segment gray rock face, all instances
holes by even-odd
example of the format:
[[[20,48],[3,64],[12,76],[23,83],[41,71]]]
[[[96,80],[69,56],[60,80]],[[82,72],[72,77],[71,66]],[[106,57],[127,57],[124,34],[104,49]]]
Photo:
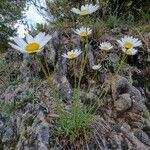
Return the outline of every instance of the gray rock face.
[[[143,99],[139,90],[138,90],[133,86],[131,84],[127,79],[121,76],[116,76],[116,77],[112,84],[112,95],[114,100],[116,100],[118,96],[125,93],[129,93],[133,101],[139,101],[137,102],[142,101],[143,101]]]
[[[5,102],[9,102],[7,101],[12,102],[13,102],[15,98],[15,94],[14,91],[15,87],[14,86],[10,86],[5,90],[4,94],[3,92],[1,96],[0,94],[0,99],[4,101]]]
[[[62,100],[68,103],[70,103],[72,96],[73,91],[72,90],[72,86],[68,78],[68,72],[69,74],[68,67],[69,63],[66,58],[64,58],[63,59],[62,54],[67,52],[67,50],[69,50],[73,48],[80,48],[80,41],[78,37],[77,39],[77,36],[68,37],[68,36],[64,34],[59,34],[61,35],[55,35],[57,36],[53,38],[52,43],[54,49],[56,53],[56,59],[55,64],[56,62],[55,71],[55,81],[60,93]]]
[[[134,132],[130,125],[127,124],[129,123],[121,123],[117,125],[118,126],[114,128],[114,126],[112,127],[109,123],[109,126],[106,122],[108,121],[103,119],[98,117],[94,120],[95,124],[93,132],[93,144],[95,141],[95,149],[106,150],[112,149],[123,150],[133,149],[134,150],[148,150],[150,149],[149,145],[147,145],[149,141],[149,138],[146,136],[148,135],[144,133],[140,130],[138,133]],[[107,135],[106,133],[107,131]],[[114,130],[111,130],[112,129]]]
[[[116,100],[117,99],[119,95],[127,93],[129,93],[131,88],[130,84],[126,78],[119,76],[117,76],[113,82],[112,85],[111,90],[112,88],[112,95],[114,100]]]
[[[38,112],[34,118],[32,125],[26,124],[26,127],[24,124],[25,120],[26,120],[27,123],[27,118],[21,123],[22,124],[19,132],[21,135],[18,142],[17,147],[18,150],[30,149],[45,150],[49,150],[50,148],[49,142],[50,138],[50,137],[53,133],[54,130],[50,130],[53,128],[45,119],[45,116],[41,110],[39,113]],[[26,113],[26,118],[27,116],[27,114]]]
[[[13,137],[13,133],[14,135],[12,128],[7,127],[6,129],[5,127],[5,131],[3,135],[2,141],[4,144],[8,142],[9,144],[9,140],[10,142]]]
[[[131,108],[132,105],[132,101],[129,94],[124,94],[120,95],[118,99],[115,101],[114,102],[114,106],[116,110],[116,111],[120,112],[124,112]]]
[[[50,139],[49,125],[46,120],[45,121],[44,115],[41,111],[38,116],[37,121],[35,118],[35,123],[34,121],[33,126],[36,126],[33,128],[35,128],[37,136],[37,140],[38,144],[37,149],[39,150],[43,150],[41,149],[46,150],[50,149],[49,148],[49,137]]]
[[[141,130],[134,132],[135,136],[143,143],[149,146],[150,146],[150,139],[146,133]]]

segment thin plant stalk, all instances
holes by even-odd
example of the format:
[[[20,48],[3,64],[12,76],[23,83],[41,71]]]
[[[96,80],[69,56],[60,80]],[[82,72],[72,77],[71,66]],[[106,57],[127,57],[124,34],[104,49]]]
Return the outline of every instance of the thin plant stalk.
[[[100,64],[100,66],[106,57],[107,53],[106,49],[104,52],[103,50],[102,60],[101,58]]]
[[[99,99],[103,100],[104,100],[105,97],[108,92],[111,85],[114,79],[121,69],[124,63],[127,58],[127,56],[128,56],[125,52],[122,57],[121,62],[119,63],[117,68],[114,74],[114,75],[108,84],[108,87],[107,85],[106,90],[104,89],[96,101],[97,103],[97,100],[101,100]],[[93,106],[93,107],[90,108],[89,112],[93,110],[91,109],[94,109],[96,105],[96,102]],[[100,105],[99,103],[97,107],[94,111],[94,113],[97,111],[100,106]],[[102,96],[102,99],[101,98]]]
[[[48,64],[45,57],[44,58],[44,62],[45,60],[46,67],[48,74],[49,78],[50,77],[50,73],[49,69]]]
[[[94,75],[92,79],[93,81],[95,79],[98,73],[98,72],[97,70],[94,74]],[[87,90],[89,93],[90,88],[92,84],[93,83],[90,83]]]
[[[82,60],[81,65],[81,71],[78,84],[78,90],[77,88],[78,92],[78,96],[79,94],[80,86],[83,75],[87,60],[88,54],[87,50],[88,52],[88,35],[86,35],[86,40],[85,38],[86,42],[86,47],[83,48],[83,52],[84,51]],[[87,33],[87,29],[89,21],[89,15],[83,19],[86,19],[84,21],[86,29],[86,33]],[[83,41],[84,43],[84,40]]]
[[[125,52],[122,57],[121,61],[118,66],[116,71],[115,72],[114,78],[119,72],[120,72],[122,67],[124,63],[127,58],[127,56],[128,56]]]
[[[50,79],[50,75],[49,77],[50,73],[49,75],[47,73],[48,69],[47,67],[47,72],[41,60],[37,57],[36,56],[37,61],[38,61],[43,72],[47,80],[49,88],[52,92],[55,99],[57,103],[57,107],[58,113],[59,113],[63,112],[60,110],[62,110],[61,105],[59,100],[59,96],[58,91],[55,90],[57,89],[55,89],[53,84],[51,80]],[[48,67],[48,65],[45,66]],[[46,64],[46,61],[45,62]]]
[[[76,71],[76,62],[77,61],[73,60],[73,64],[74,74],[74,88],[76,89],[77,84]]]
[[[98,71],[96,71],[92,79],[93,80],[94,80],[98,73]],[[90,88],[92,84],[93,83],[90,83],[87,89],[87,92],[89,92]],[[84,104],[86,100],[86,96],[83,101]],[[94,89],[96,85],[95,83],[94,87]]]

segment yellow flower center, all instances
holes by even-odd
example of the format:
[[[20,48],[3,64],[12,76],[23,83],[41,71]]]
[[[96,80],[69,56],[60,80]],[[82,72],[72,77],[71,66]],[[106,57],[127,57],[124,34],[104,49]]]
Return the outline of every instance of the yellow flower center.
[[[69,55],[68,53],[68,58],[71,59],[72,59],[76,58],[76,54],[74,53],[70,53]]]
[[[133,47],[135,45],[131,42],[126,41],[124,44],[124,47],[129,49]]]
[[[88,34],[89,33],[82,31],[84,32],[80,32],[80,36],[83,37],[87,36]]]
[[[80,13],[80,15],[85,15],[90,14],[90,11],[88,10],[81,10]]]
[[[40,46],[38,43],[35,42],[27,44],[27,46],[25,48],[26,51],[30,53],[34,53],[38,51],[37,50],[41,47]]]
[[[104,46],[103,45],[102,50],[107,50],[105,51],[109,50],[109,47],[108,46]]]

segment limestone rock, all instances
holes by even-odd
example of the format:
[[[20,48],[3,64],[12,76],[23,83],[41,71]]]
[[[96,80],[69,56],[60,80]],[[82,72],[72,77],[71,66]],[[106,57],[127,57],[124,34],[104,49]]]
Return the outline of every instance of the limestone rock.
[[[121,76],[117,76],[112,83],[112,87],[111,85],[113,99],[116,100],[117,99],[119,95],[126,93],[129,93],[130,91],[131,86],[126,78],[125,78]]]
[[[149,146],[150,146],[150,139],[146,133],[141,130],[134,132],[135,136],[143,143]]]
[[[132,105],[132,101],[129,94],[123,94],[121,95],[120,95],[118,99],[115,101],[114,100],[114,105],[115,109],[119,112],[124,112],[128,110]]]

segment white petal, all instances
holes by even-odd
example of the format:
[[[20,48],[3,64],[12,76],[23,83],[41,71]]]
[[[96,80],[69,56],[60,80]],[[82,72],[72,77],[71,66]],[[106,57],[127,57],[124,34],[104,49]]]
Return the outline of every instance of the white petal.
[[[79,14],[80,12],[80,10],[75,8],[73,8],[70,10],[74,13]]]
[[[32,43],[34,39],[31,35],[27,34],[29,35],[26,35],[26,39],[27,43]]]
[[[74,53],[77,53],[78,51],[78,49],[76,49],[75,48]]]
[[[81,8],[81,10],[87,10],[87,7],[89,6],[85,5],[86,6],[82,5]]]
[[[135,55],[138,51],[135,49],[130,50],[132,51],[132,55]]]
[[[141,41],[138,41],[136,44],[136,46],[141,46],[142,45]]]
[[[74,31],[76,34],[80,34],[79,33],[78,29]]]
[[[83,52],[79,51],[78,54],[78,56]]]
[[[35,36],[34,41],[37,41],[39,43],[42,41],[45,36],[45,33],[41,32],[39,34]]]
[[[121,40],[117,40],[117,41],[120,45],[121,47],[123,44]]]
[[[64,54],[62,56],[66,58],[68,58],[68,55]]]
[[[14,41],[18,46],[23,47],[27,44],[23,39],[18,37],[14,37]]]
[[[52,37],[49,35],[48,35],[44,37],[43,41],[40,45],[40,49],[41,48],[47,44],[50,40]]]
[[[9,43],[9,45],[13,46],[11,47],[23,53],[27,53],[23,50],[24,49],[12,43]]]
[[[40,48],[37,52],[38,53],[42,51],[43,51],[44,48]]]

